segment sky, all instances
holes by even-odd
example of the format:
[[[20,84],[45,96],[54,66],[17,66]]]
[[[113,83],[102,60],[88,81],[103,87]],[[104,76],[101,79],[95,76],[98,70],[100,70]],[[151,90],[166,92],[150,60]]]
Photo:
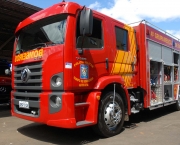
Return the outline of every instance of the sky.
[[[180,0],[97,0],[72,0],[70,1],[75,2],[81,5],[85,5],[85,6],[114,18],[124,23],[128,24],[145,20],[156,26],[161,29],[175,36],[180,39]],[[61,2],[61,0],[20,0],[22,1],[32,5],[34,5],[41,8],[46,8],[54,4]],[[67,0],[65,1],[69,1],[71,0]]]

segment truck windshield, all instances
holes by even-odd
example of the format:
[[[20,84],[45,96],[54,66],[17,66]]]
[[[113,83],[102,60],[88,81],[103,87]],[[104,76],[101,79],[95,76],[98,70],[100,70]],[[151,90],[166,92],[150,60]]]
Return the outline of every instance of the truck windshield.
[[[17,45],[16,50],[16,54],[30,50],[35,49],[42,47],[45,47],[51,45],[64,44],[66,25],[67,15],[55,15],[57,16],[53,16],[46,18],[42,19],[34,23],[27,26],[20,31],[16,38],[18,42]]]

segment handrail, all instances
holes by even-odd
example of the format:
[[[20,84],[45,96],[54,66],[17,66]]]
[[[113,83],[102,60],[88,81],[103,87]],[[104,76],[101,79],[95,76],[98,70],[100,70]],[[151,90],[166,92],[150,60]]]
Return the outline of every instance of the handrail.
[[[160,28],[149,22],[145,20],[142,20],[140,21],[128,24],[129,25],[133,27],[134,26],[138,26],[133,24],[137,24],[137,22],[139,26],[140,23],[148,24],[147,25],[152,27],[153,28],[154,28],[159,31],[166,35],[167,35],[176,40],[180,42],[180,38],[178,38],[175,36],[171,34]]]

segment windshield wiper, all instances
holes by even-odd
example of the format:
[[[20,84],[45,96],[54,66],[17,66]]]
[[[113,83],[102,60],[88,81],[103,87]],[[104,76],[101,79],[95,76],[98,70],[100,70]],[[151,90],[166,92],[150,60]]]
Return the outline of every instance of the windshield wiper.
[[[21,49],[17,49],[19,50],[16,50],[15,54],[18,54],[25,52],[25,50]],[[20,53],[18,53],[18,52],[19,52]]]
[[[36,47],[33,49],[36,49],[40,47],[47,47],[47,44],[45,43],[36,43],[38,44],[34,44],[27,47]]]
[[[57,43],[51,42],[48,42],[44,43],[38,43],[33,45],[27,46],[30,47],[36,47],[32,50],[37,49],[43,47],[51,46],[56,45],[57,45]]]
[[[58,44],[53,42],[49,41],[51,42],[46,42],[47,47],[48,46],[53,46]]]

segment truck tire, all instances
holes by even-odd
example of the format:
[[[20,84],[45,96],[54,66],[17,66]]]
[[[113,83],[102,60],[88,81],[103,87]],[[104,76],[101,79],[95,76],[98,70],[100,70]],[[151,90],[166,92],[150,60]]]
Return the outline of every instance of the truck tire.
[[[124,107],[124,103],[120,95],[117,92],[115,95],[114,106],[113,103],[114,92],[109,92],[102,96],[102,99],[100,100],[98,116],[98,121],[96,125],[94,126],[93,127],[94,131],[100,135],[101,136],[106,137],[110,137],[120,133],[122,129],[124,123],[125,111]],[[113,107],[114,109],[114,114],[113,111]]]

